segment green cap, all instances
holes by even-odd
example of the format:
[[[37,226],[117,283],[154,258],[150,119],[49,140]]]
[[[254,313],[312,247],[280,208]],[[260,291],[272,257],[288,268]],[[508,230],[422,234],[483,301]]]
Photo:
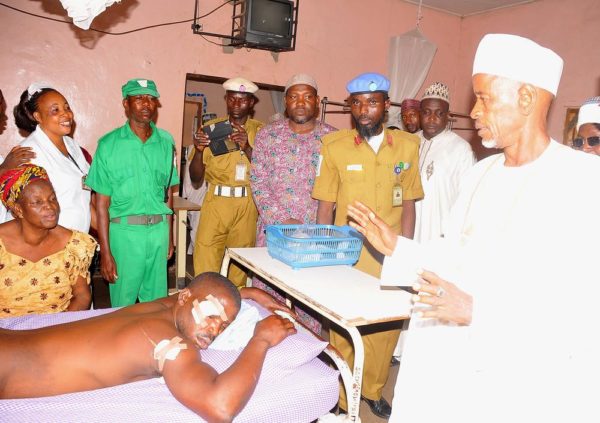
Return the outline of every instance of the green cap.
[[[159,98],[160,96],[157,90],[156,85],[153,80],[136,78],[129,80],[126,84],[122,86],[122,95],[124,99],[129,96],[140,95],[150,95],[154,97]]]

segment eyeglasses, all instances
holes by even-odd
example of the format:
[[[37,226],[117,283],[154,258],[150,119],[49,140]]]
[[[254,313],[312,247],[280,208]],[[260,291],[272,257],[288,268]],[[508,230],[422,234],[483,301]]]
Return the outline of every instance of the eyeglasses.
[[[573,140],[573,147],[578,149],[583,147],[584,141],[587,141],[587,143],[590,147],[594,147],[600,144],[600,136],[593,136],[586,139],[582,137],[578,137]]]

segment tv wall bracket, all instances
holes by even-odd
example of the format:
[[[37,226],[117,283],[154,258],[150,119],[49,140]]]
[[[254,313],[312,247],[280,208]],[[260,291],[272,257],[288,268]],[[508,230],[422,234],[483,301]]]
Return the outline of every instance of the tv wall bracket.
[[[199,0],[195,0],[194,16],[194,20],[191,27],[194,34],[210,37],[214,37],[223,39],[223,46],[230,46],[238,48],[246,48],[266,50],[276,52],[295,51],[299,4],[300,0],[294,0],[294,6],[291,47],[287,48],[283,48],[261,45],[253,43],[248,43],[245,38],[244,32],[245,22],[245,11],[247,7],[247,0],[231,0],[230,2],[233,7],[232,12],[232,29],[229,35],[203,31],[203,26],[200,22],[199,11]]]

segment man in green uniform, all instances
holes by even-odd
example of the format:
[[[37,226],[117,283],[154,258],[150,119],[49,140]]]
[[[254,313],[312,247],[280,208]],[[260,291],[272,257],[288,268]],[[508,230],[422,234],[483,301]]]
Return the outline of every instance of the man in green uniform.
[[[263,126],[262,122],[249,118],[256,100],[253,94],[259,89],[255,84],[241,77],[226,80],[223,84],[228,116],[207,122],[207,126],[228,120],[234,130],[229,139],[239,146],[238,151],[214,155],[208,147],[211,141],[206,133],[199,129],[194,140],[195,150],[189,166],[191,184],[196,188],[201,186],[205,179],[208,183],[208,189],[203,202],[193,255],[194,271],[196,275],[209,271],[219,272],[226,247],[254,247],[256,234],[257,211],[251,195],[249,177],[254,139],[258,130]],[[231,263],[228,277],[238,287],[245,285],[247,276],[244,270]]]
[[[312,196],[319,200],[316,223],[346,225],[348,221],[347,206],[355,200],[359,200],[371,208],[399,234],[412,239],[415,222],[415,200],[424,197],[419,175],[418,162],[419,138],[403,131],[384,129],[383,124],[386,112],[390,106],[388,94],[390,83],[382,74],[365,73],[348,82],[349,101],[353,121],[356,129],[338,131],[324,137],[320,163]],[[392,411],[390,405],[380,394],[387,380],[390,362],[399,334],[398,329],[373,332],[374,327],[369,327],[369,334],[363,336],[365,356],[362,391],[362,398],[367,402],[374,414],[387,419]],[[366,240],[356,268],[376,277],[380,276],[383,258]],[[342,354],[352,367],[354,355],[352,344],[346,334],[331,330],[330,341]],[[339,407],[347,408],[343,390]]]
[[[129,120],[124,125],[103,136],[100,141],[85,183],[98,193],[97,204],[98,232],[101,250],[101,274],[110,284],[111,303],[113,307],[131,305],[138,300],[144,303],[167,295],[167,260],[173,253],[172,230],[172,201],[170,187],[180,182],[175,165],[175,148],[173,138],[169,133],[156,127],[153,121],[157,113],[159,94],[153,81],[145,79],[132,79],[122,86],[123,105]]]

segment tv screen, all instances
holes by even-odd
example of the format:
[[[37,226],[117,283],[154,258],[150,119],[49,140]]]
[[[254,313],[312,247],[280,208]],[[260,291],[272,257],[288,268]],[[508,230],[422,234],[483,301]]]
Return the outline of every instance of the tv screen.
[[[253,0],[251,6],[251,12],[250,27],[252,30],[283,37],[291,36],[291,19],[293,6],[287,1],[283,2],[275,0]]]
[[[291,46],[294,7],[292,1],[288,0],[247,0],[246,38],[246,42],[254,44],[277,47],[286,48]]]

